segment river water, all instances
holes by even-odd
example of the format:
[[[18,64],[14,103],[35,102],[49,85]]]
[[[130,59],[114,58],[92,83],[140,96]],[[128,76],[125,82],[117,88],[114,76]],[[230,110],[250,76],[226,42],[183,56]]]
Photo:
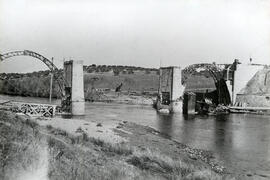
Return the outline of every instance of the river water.
[[[254,174],[270,174],[270,116],[246,114],[233,114],[214,116],[184,116],[181,114],[176,114],[170,115],[157,113],[152,107],[147,106],[107,103],[90,103],[86,102],[86,114],[83,119],[100,122],[111,121],[128,121],[143,125],[152,127],[165,134],[182,143],[193,147],[212,151],[215,157],[231,170],[237,169],[238,172],[246,173],[247,172]],[[6,96],[0,95],[0,99],[3,100],[7,99],[12,100],[28,102],[48,103],[47,99],[40,98],[18,97]],[[53,101],[53,103],[59,104],[59,101]]]

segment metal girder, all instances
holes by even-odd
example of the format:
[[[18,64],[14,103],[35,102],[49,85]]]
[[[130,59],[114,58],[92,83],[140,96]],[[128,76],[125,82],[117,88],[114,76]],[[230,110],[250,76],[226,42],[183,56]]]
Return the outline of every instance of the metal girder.
[[[25,51],[16,51],[10,52],[3,54],[0,55],[0,60],[2,61],[8,58],[16,56],[30,56],[36,58],[40,60],[47,65],[47,66],[51,71],[58,70],[58,69],[50,60],[39,54],[35,52],[27,50],[23,50]]]
[[[222,78],[223,76],[223,69],[222,69],[218,66],[214,64],[206,63],[203,63],[199,64],[195,64],[187,66],[184,70],[183,68],[183,74],[184,78],[186,78],[188,77],[186,76],[193,74],[199,70],[200,71],[205,71],[209,72],[209,73],[213,78],[215,82],[216,82]],[[183,81],[184,84],[186,79],[184,79],[184,83]]]
[[[57,71],[58,69],[50,60],[43,56],[35,52],[29,50],[26,50],[22,51],[17,51],[9,52],[4,54],[0,54],[0,62],[8,58],[10,58],[16,56],[30,56],[40,60],[41,61],[49,68],[51,72]],[[59,76],[55,76],[59,86],[61,92],[61,96],[63,96],[63,88],[62,86],[66,84],[65,77],[64,79],[63,75],[57,75]]]
[[[218,95],[219,99],[219,103],[225,104],[226,105],[230,104],[230,95],[227,86],[223,77],[223,73],[224,69],[221,68],[221,66],[214,64],[208,64],[202,63],[200,64],[194,64],[187,67],[183,70],[184,81],[184,85],[187,80],[189,75],[191,75],[197,72],[206,71],[208,72],[213,79],[214,80]]]
[[[16,102],[12,102],[13,107],[13,111],[17,112],[21,112],[30,116],[34,116],[49,117],[53,117],[55,115],[56,109],[56,105],[45,104],[29,103]]]

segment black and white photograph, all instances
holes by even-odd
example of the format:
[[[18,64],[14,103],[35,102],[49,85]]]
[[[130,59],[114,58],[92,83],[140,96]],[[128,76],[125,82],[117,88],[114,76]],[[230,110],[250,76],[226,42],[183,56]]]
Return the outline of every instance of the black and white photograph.
[[[0,180],[270,180],[270,0],[0,0]]]

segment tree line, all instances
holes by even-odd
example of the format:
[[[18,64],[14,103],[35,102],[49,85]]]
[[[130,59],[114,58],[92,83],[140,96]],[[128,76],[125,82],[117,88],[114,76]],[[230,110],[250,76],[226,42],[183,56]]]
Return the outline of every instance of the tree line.
[[[148,68],[132,66],[113,65],[101,65],[91,64],[93,65],[85,66],[84,67],[84,71],[90,73],[108,72],[113,72],[115,76],[116,75],[119,75],[120,73],[125,74],[134,74],[135,71],[143,71],[147,74],[149,74],[152,72],[150,71],[158,73],[159,71],[158,69],[154,68]]]

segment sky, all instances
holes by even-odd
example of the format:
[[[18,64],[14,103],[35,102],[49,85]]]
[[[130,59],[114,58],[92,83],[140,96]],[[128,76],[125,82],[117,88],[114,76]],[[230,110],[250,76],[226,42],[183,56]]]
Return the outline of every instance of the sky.
[[[183,67],[197,63],[231,63],[234,59],[238,59],[242,62],[248,62],[251,56],[254,63],[270,64],[270,0],[0,0],[0,53],[22,50],[31,50],[41,54],[49,59],[53,58],[57,67],[62,68],[64,60],[83,60],[85,65],[97,64],[116,65],[127,65],[147,67],[172,66],[179,66]],[[46,65],[36,59],[29,57],[18,56],[0,62],[0,72],[29,72],[47,69]]]

